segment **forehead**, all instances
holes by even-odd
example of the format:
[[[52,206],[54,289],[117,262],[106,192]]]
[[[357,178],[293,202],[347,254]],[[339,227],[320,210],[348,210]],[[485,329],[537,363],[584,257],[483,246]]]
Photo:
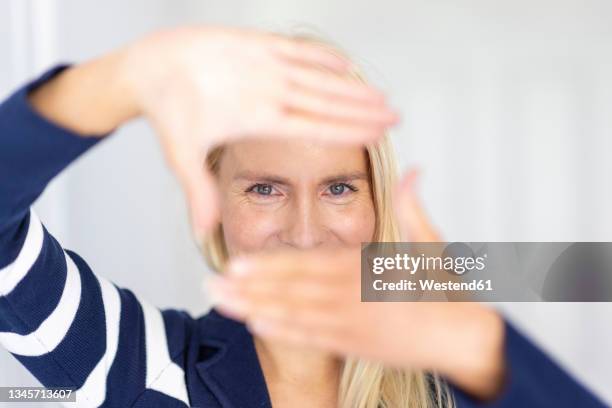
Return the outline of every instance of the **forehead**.
[[[368,172],[368,162],[366,150],[364,146],[335,145],[298,139],[293,140],[259,140],[239,141],[226,145],[220,167],[220,173],[238,173],[247,171],[281,175],[285,177],[327,177],[341,173]]]

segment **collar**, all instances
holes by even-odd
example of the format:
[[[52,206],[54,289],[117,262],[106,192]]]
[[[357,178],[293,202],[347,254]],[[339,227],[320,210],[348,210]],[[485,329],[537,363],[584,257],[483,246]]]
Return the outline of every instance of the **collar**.
[[[224,317],[213,308],[208,314],[199,320],[198,330],[199,336],[196,367],[197,374],[220,403],[223,408],[236,408],[240,407],[259,408],[272,408],[265,380],[256,351],[252,336],[243,323]]]

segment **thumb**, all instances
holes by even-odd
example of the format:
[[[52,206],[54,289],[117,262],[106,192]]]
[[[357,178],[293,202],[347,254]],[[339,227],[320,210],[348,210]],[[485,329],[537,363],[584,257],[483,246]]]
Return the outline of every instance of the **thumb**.
[[[215,179],[205,168],[205,159],[199,155],[190,155],[174,162],[175,171],[186,196],[190,214],[194,238],[196,239],[199,248],[201,248],[204,238],[210,230],[212,230],[218,219],[218,193]]]
[[[403,177],[396,189],[394,197],[394,207],[400,230],[402,241],[411,242],[439,242],[441,238],[435,229],[431,224],[427,215],[416,193],[415,187],[419,174],[417,169],[410,169]]]

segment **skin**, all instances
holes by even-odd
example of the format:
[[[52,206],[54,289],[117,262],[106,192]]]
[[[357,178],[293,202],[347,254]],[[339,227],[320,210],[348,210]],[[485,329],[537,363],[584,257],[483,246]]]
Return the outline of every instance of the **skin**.
[[[219,179],[221,202],[221,221],[228,250],[231,255],[281,249],[301,249],[326,248],[337,246],[358,246],[361,242],[370,240],[374,234],[375,216],[370,188],[367,159],[363,147],[330,147],[321,143],[302,141],[269,142],[263,141],[232,143],[223,153],[219,171]]]
[[[339,356],[356,356],[384,363],[392,367],[435,371],[478,400],[493,401],[503,389],[505,374],[505,365],[503,348],[504,328],[502,319],[495,311],[475,303],[421,302],[401,302],[381,303],[360,301],[360,248],[338,248],[332,249],[321,247],[292,253],[282,252],[266,252],[252,255],[244,254],[230,262],[226,276],[217,278],[210,285],[219,304],[217,308],[223,313],[233,318],[245,321],[256,337],[271,342],[305,348],[325,350]],[[409,172],[397,188],[395,196],[395,208],[404,239],[416,242],[431,242],[439,240],[439,235],[431,225],[414,191],[416,172]],[[301,162],[310,171],[316,172],[316,162]],[[284,364],[281,358],[276,365]],[[299,154],[294,161],[301,161]]]
[[[372,226],[366,208],[371,205],[361,188],[359,199],[339,204],[322,193],[323,180],[337,172],[350,173],[363,164],[362,149],[328,149],[332,157],[314,144],[269,147],[276,152],[266,161],[259,156],[249,158],[239,148],[228,153],[245,166],[251,160],[275,175],[290,179],[279,202],[255,205],[232,181],[233,190],[218,192],[211,176],[201,170],[207,152],[216,145],[258,138],[281,140],[315,140],[355,145],[377,140],[398,118],[385,102],[380,91],[347,78],[351,63],[324,48],[257,31],[200,27],[189,27],[155,33],[106,55],[65,70],[29,94],[32,107],[47,119],[84,137],[101,137],[135,118],[143,117],[151,123],[168,163],[184,189],[198,239],[221,219],[226,222],[235,261],[229,267],[227,281],[217,285],[225,312],[244,319],[260,339],[257,346],[274,401],[284,405],[310,397],[300,392],[302,381],[309,381],[321,393],[311,396],[318,401],[307,406],[334,406],[338,363],[332,356],[354,354],[405,367],[435,369],[478,399],[494,398],[503,380],[502,325],[498,314],[477,305],[399,304],[395,310],[390,304],[363,304],[358,301],[358,254],[349,244],[369,240]],[[417,208],[398,206],[398,219],[419,220]],[[231,173],[232,159],[223,165],[221,178]],[[218,210],[217,199],[221,193],[228,206]],[[402,226],[404,230],[419,231],[417,224]],[[245,234],[236,234],[238,224],[245,227]],[[292,372],[290,367],[311,367]],[[234,220],[226,213],[232,208]],[[280,248],[293,250],[275,253]]]
[[[341,247],[358,247],[361,243],[372,239],[375,226],[375,214],[371,195],[366,154],[363,148],[337,146],[332,148],[320,143],[304,141],[273,142],[268,140],[231,143],[224,151],[219,168],[221,220],[229,254],[234,256],[287,249],[291,250],[330,249]],[[337,403],[339,361],[334,354],[307,347],[294,345],[255,336],[255,344],[274,407],[335,407]]]
[[[195,26],[177,28],[153,33],[141,39],[93,60],[71,67],[31,93],[31,101],[36,110],[54,122],[84,136],[102,136],[134,118],[143,117],[149,121],[156,133],[168,164],[181,183],[189,206],[196,239],[200,240],[218,219],[217,193],[211,175],[201,169],[208,151],[216,145],[232,140],[255,138],[292,139],[306,137],[313,139],[353,144],[376,140],[385,129],[397,122],[398,117],[387,105],[383,94],[374,87],[348,79],[351,63],[330,50],[320,46],[269,33],[250,30]]]

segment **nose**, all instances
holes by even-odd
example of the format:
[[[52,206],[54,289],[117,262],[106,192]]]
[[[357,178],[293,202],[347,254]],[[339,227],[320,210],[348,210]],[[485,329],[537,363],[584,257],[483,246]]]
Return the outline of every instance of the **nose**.
[[[324,244],[327,239],[328,232],[324,222],[324,217],[320,208],[314,200],[302,199],[292,205],[290,210],[287,215],[286,224],[281,234],[281,239],[285,245],[298,249],[311,249],[316,248]]]

